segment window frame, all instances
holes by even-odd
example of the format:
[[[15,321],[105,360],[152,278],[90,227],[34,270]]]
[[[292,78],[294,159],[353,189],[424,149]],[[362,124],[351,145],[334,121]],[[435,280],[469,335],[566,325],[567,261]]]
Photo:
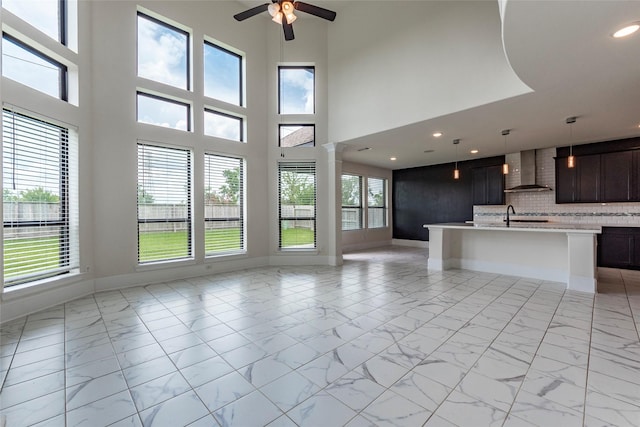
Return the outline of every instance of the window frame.
[[[367,177],[367,184],[366,182],[367,190],[367,229],[376,229],[385,228],[389,227],[388,220],[388,179],[384,178],[376,177]],[[382,206],[371,205],[370,190],[370,180],[377,180],[382,182],[383,202]],[[369,211],[381,210],[383,214],[383,224],[380,226],[371,226],[371,216],[369,213]]]
[[[315,65],[278,65],[278,115],[314,115],[316,112],[316,80]],[[313,111],[310,113],[282,113],[282,89],[281,70],[285,70],[288,69],[292,69],[313,70]]]
[[[245,60],[243,55],[239,54],[212,42],[204,38],[203,46],[208,46],[212,48],[217,49],[225,53],[235,57],[239,60],[239,65],[238,70],[239,76],[239,95],[238,104],[232,104],[240,107],[244,107],[245,102],[244,101],[245,92],[244,85],[244,74]],[[218,101],[227,103],[227,102],[216,97],[210,96],[205,93],[206,87],[204,84],[207,75],[205,66],[205,62],[203,58],[203,94],[207,98],[219,100]],[[204,48],[203,50],[203,56],[204,58]]]
[[[315,123],[293,123],[285,124],[287,123],[282,123],[278,125],[278,148],[312,148],[316,146],[315,143],[316,138],[315,137]],[[313,128],[313,145],[309,146],[298,145],[294,146],[282,146],[281,143],[283,138],[282,135],[282,127],[293,127],[295,126],[305,127],[307,126]]]
[[[204,107],[203,120],[204,125],[203,130],[203,135],[210,137],[218,138],[236,142],[245,142],[245,121],[244,117],[238,116],[233,114],[220,111],[213,108],[208,107]],[[206,113],[214,114],[217,115],[238,120],[239,124],[239,139],[232,139],[226,138],[221,136],[213,135],[206,133]]]
[[[67,46],[68,39],[67,18],[67,14],[68,8],[66,0],[59,0],[58,12],[59,14],[59,41],[62,45]]]
[[[3,219],[3,228],[18,229],[25,227],[30,228],[46,229],[50,227],[61,227],[58,231],[58,267],[16,276],[16,277],[8,280],[6,276],[7,272],[4,268],[3,283],[5,288],[21,285],[70,273],[79,268],[78,251],[78,242],[72,238],[72,215],[77,215],[77,207],[72,207],[71,201],[73,189],[72,168],[77,167],[75,157],[72,153],[78,147],[72,147],[76,138],[71,135],[72,129],[43,119],[5,108],[2,111],[3,152],[4,154],[6,144],[12,144],[14,153],[16,149],[16,144],[24,141],[13,138],[4,138],[5,128],[5,121],[11,119],[14,132],[16,125],[16,116],[20,116],[21,124],[42,126],[42,129],[55,130],[59,132],[59,155],[57,160],[59,180],[59,201],[60,211],[56,220],[43,219],[18,220],[12,219],[8,221]],[[38,145],[46,144],[52,140],[47,136],[42,136],[36,140]],[[5,232],[3,235],[3,259],[6,254],[7,241]],[[29,145],[36,145],[33,141]],[[16,169],[14,164],[14,174]]]
[[[278,249],[281,251],[300,251],[317,250],[317,202],[318,190],[317,186],[318,182],[317,169],[316,161],[292,161],[290,162],[278,162],[277,170],[278,176],[278,213]],[[313,172],[314,197],[313,204],[314,202],[313,217],[283,216],[282,213],[282,172],[289,168],[293,169],[302,166]],[[302,247],[298,248],[292,247],[282,247],[282,226],[283,222],[288,220],[312,221],[313,225],[313,247]]]
[[[144,124],[158,127],[163,128],[186,132],[192,132],[192,125],[191,104],[187,102],[181,101],[166,97],[139,90],[136,90],[136,122]],[[151,123],[145,122],[139,120],[139,108],[138,97],[140,96],[147,97],[153,99],[186,107],[187,130],[184,130],[171,127],[166,127]]]
[[[341,173],[341,185],[345,177],[354,177],[358,178],[358,187],[359,205],[347,205],[341,204],[341,211],[342,215],[341,226],[342,231],[346,231],[359,230],[364,229],[364,216],[363,199],[364,177],[361,175],[346,173]],[[351,210],[355,209],[359,211],[358,218],[358,226],[355,228],[344,228],[344,214],[346,208]],[[343,193],[342,184],[341,186],[341,197]]]
[[[137,146],[136,208],[137,214],[137,261],[139,266],[168,262],[174,262],[194,259],[193,222],[193,189],[194,185],[193,174],[194,162],[192,150],[181,147],[176,147],[142,141],[138,141]],[[160,218],[140,219],[140,212],[139,190],[140,186],[140,146],[151,147],[155,149],[168,150],[182,152],[187,155],[187,168],[186,172],[188,189],[187,190],[186,210],[187,216],[184,218]],[[182,257],[155,259],[147,261],[140,260],[141,249],[140,240],[140,224],[158,224],[160,223],[171,223],[186,224],[187,238],[187,254]]]
[[[158,18],[156,18],[140,10],[137,10],[136,18],[136,76],[145,79],[180,90],[192,91],[191,60],[192,55],[191,50],[191,34],[187,31],[166,22]],[[139,70],[139,38],[138,40],[139,32],[139,21],[137,20],[141,17],[148,20],[167,29],[171,30],[186,36],[186,53],[185,51],[186,59],[186,88],[182,88],[171,84],[151,79],[140,75]]]
[[[206,202],[205,200],[203,213],[204,221],[204,228],[205,258],[210,258],[228,255],[232,255],[246,252],[246,219],[245,208],[246,204],[245,197],[246,191],[245,186],[246,180],[245,176],[246,172],[246,159],[242,157],[210,152],[204,152],[204,169],[205,185],[204,189],[206,190],[206,176],[208,165],[207,160],[207,156],[215,158],[221,158],[234,160],[238,160],[240,169],[239,174],[239,217],[231,217],[223,218],[207,217],[206,212]],[[240,222],[240,248],[236,250],[232,250],[213,252],[207,252],[206,245],[207,242],[206,235],[207,230],[206,225],[207,222]]]
[[[59,70],[58,77],[58,82],[59,90],[58,99],[68,102],[68,67],[64,64],[54,59],[9,33],[2,31],[2,40],[6,39],[9,42],[47,62],[55,67]],[[31,88],[41,93],[48,95],[48,93],[40,91],[39,89],[34,88],[16,80],[13,80],[18,83]],[[13,79],[6,77],[11,80]]]

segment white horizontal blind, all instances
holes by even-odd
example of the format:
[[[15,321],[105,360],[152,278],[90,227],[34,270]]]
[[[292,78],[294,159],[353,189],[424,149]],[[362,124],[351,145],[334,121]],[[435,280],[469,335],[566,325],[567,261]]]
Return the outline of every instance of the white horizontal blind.
[[[316,247],[316,167],[315,162],[281,162],[278,167],[279,215],[279,248],[284,249],[307,249]]]
[[[9,110],[3,110],[3,217],[4,235],[3,239],[4,277],[5,287],[69,272],[78,267],[77,137],[75,131]]]
[[[192,257],[191,157],[190,150],[163,147],[140,143],[138,147],[138,255],[138,263],[144,263],[187,258]]]
[[[244,251],[244,159],[210,154],[205,154],[205,183],[204,206],[205,212],[204,216],[205,224],[205,255],[216,255]]]
[[[360,176],[346,174],[342,176],[342,230],[353,230],[362,228],[362,177]]]
[[[368,178],[367,182],[368,192],[368,228],[379,228],[386,227],[387,223],[387,209],[386,180],[379,178]]]

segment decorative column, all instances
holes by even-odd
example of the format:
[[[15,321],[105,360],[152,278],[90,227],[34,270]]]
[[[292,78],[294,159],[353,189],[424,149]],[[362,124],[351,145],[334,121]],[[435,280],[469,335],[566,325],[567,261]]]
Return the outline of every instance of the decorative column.
[[[342,152],[344,148],[344,144],[338,143],[328,143],[323,145],[328,154],[327,160],[328,192],[328,202],[327,211],[329,212],[328,223],[328,239],[327,256],[329,264],[335,266],[343,265],[342,248],[342,199],[341,194],[342,190],[341,186],[342,166]]]

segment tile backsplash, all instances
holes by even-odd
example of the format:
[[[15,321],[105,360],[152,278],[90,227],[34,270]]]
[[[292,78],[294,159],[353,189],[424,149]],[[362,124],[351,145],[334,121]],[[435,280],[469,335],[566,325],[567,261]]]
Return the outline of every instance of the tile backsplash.
[[[504,218],[506,211],[506,206],[510,204],[514,206],[516,213],[512,218],[524,218],[547,219],[552,222],[583,224],[593,224],[607,226],[640,226],[640,203],[595,203],[573,204],[555,204],[555,148],[536,150],[536,183],[551,187],[553,191],[539,192],[505,193],[505,206],[474,206],[474,222],[499,222]],[[510,172],[506,177],[505,188],[510,188],[520,183],[520,157],[516,154],[508,154],[506,158],[510,168]]]

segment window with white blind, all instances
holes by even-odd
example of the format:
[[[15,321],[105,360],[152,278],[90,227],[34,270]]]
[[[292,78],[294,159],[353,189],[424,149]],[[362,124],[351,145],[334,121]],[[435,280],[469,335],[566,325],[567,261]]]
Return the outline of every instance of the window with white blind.
[[[12,111],[3,110],[3,235],[4,281],[6,287],[71,272],[79,267],[78,246],[77,154],[77,136],[76,131]]]
[[[9,34],[3,32],[2,43],[2,75],[12,80],[56,98],[66,101],[68,97],[67,84],[67,67],[64,65]]]
[[[240,158],[210,154],[205,154],[205,195],[204,206],[205,212],[204,216],[205,224],[205,254],[209,256],[244,251],[244,160]]]
[[[367,213],[368,217],[368,228],[382,228],[387,226],[387,180],[380,178],[367,178],[368,196],[368,209]]]
[[[341,179],[342,185],[342,230],[353,230],[363,228],[362,218],[363,214],[362,203],[362,176],[344,174]]]
[[[181,259],[192,257],[192,211],[191,194],[192,158],[189,150],[138,143],[138,175],[137,198],[138,220],[138,263],[145,263]]]
[[[315,162],[281,162],[278,166],[278,182],[279,202],[278,206],[279,220],[279,249],[311,249],[316,247],[316,167]]]

